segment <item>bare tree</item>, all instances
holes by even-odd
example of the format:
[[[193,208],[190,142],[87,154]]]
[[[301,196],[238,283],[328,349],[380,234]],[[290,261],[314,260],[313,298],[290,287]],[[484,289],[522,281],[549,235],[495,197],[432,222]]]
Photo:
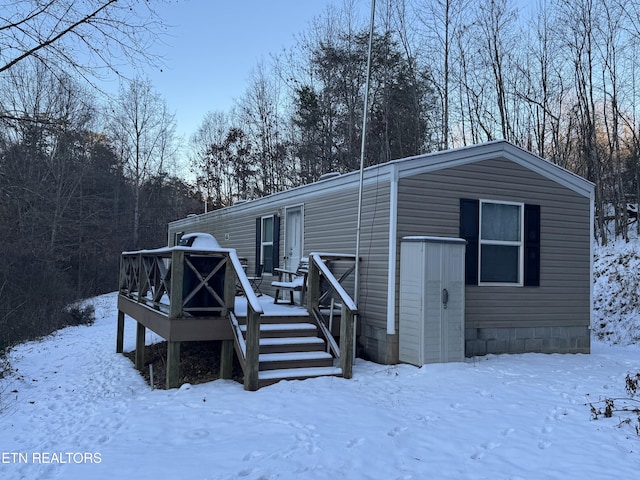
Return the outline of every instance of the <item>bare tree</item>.
[[[462,45],[456,43],[455,39],[460,37],[461,33],[466,27],[465,22],[471,21],[467,17],[471,7],[471,0],[438,0],[432,1],[418,0],[415,6],[416,15],[423,28],[424,48],[420,49],[424,52],[425,59],[428,63],[441,104],[440,139],[440,149],[448,149],[451,143],[451,131],[452,117],[451,98],[454,91],[455,73],[458,69],[453,66],[464,54],[457,49]]]
[[[633,192],[636,205],[640,205],[640,93],[638,86],[638,79],[640,75],[640,32],[640,2],[634,1],[616,0],[615,5],[622,13],[624,29],[620,39],[624,44],[624,49],[620,49],[619,57],[626,69],[621,85],[625,97],[624,110],[621,114],[620,118],[625,127],[626,134],[624,140],[627,155],[627,175],[630,180],[629,193]],[[636,232],[640,234],[640,221],[636,221]]]
[[[153,61],[148,48],[157,37],[162,26],[150,3],[133,0],[26,0],[3,2],[0,14],[0,74],[28,58],[35,58],[57,72],[73,69],[83,76],[93,75],[104,69],[119,72],[120,66],[141,60]]]
[[[16,199],[24,198],[28,203],[37,197],[43,208],[39,210],[40,230],[47,230],[46,242],[52,252],[59,242],[58,236],[63,227],[63,222],[68,220],[68,211],[84,178],[85,166],[82,136],[93,124],[96,114],[91,95],[84,90],[68,75],[53,76],[40,62],[26,62],[6,72],[2,98],[0,103],[8,106],[20,119],[4,119],[5,132],[13,137],[13,142],[28,145],[22,165],[17,174],[23,177],[24,181],[15,180],[10,186]],[[24,194],[32,200],[27,200]]]
[[[65,317],[63,307],[77,296],[95,292],[100,273],[94,274],[89,269],[110,271],[112,260],[108,260],[117,250],[103,244],[117,245],[117,240],[106,238],[110,228],[97,218],[101,212],[100,194],[106,191],[106,182],[97,180],[105,155],[98,160],[96,136],[91,133],[96,113],[91,96],[68,75],[55,75],[40,62],[29,59],[4,73],[0,81],[0,101],[15,113],[14,118],[4,118],[0,127],[0,222],[3,226],[0,239],[5,248],[0,253],[2,294],[0,298],[0,350],[13,342],[52,331],[62,325]],[[109,272],[111,277],[103,285],[112,290],[114,274]],[[91,188],[95,184],[100,184],[99,190]]]
[[[223,184],[232,180],[228,175],[225,166],[226,158],[223,150],[215,147],[224,145],[226,136],[232,125],[230,116],[224,112],[219,111],[215,112],[208,112],[201,124],[190,140],[190,157],[191,171],[195,175],[196,185],[204,199],[204,208],[207,212],[210,204],[216,209],[229,204],[230,199],[224,197],[224,193],[230,190]]]
[[[495,94],[494,100],[497,111],[497,120],[500,131],[500,138],[513,141],[513,128],[511,116],[513,112],[509,105],[509,75],[513,70],[508,62],[514,52],[512,30],[517,19],[516,11],[511,7],[509,0],[488,0],[479,4],[477,22],[480,32],[480,40],[483,47],[479,51],[485,62],[484,67],[493,74],[490,82],[487,78],[487,87],[491,86]],[[492,115],[491,110],[487,114]]]
[[[608,202],[613,205],[614,214],[615,236],[628,240],[626,203],[623,178],[623,168],[621,144],[621,114],[620,103],[621,69],[622,64],[618,58],[626,43],[626,39],[622,39],[623,27],[622,29],[623,12],[617,4],[603,1],[602,6],[603,20],[598,24],[601,41],[597,42],[600,58],[602,83],[603,89],[602,116],[606,138],[606,160],[608,175]]]
[[[247,134],[248,140],[252,146],[253,165],[258,167],[256,187],[261,194],[266,195],[280,191],[292,185],[291,178],[293,171],[293,167],[286,143],[285,124],[283,106],[283,88],[279,75],[274,75],[266,64],[260,62],[254,70],[250,79],[250,83],[244,96],[240,101],[239,121],[241,129]],[[238,155],[237,160],[238,164],[236,170],[242,170],[247,160]]]
[[[540,2],[528,24],[524,58],[517,66],[522,82],[516,92],[518,99],[524,103],[529,116],[526,126],[527,130],[521,133],[519,138],[526,148],[564,167],[568,166],[569,151],[564,126],[566,117],[565,112],[570,82],[564,78],[571,78],[566,71],[566,59],[557,53],[563,51],[557,33],[559,27],[552,8],[545,2]]]
[[[597,64],[597,41],[598,21],[601,12],[596,11],[599,4],[598,0],[559,0],[559,12],[565,27],[559,32],[568,52],[568,59],[573,70],[573,77],[576,101],[572,114],[575,116],[575,135],[578,153],[583,162],[583,169],[580,173],[596,184],[595,199],[595,206],[597,223],[596,230],[603,244],[607,243],[607,234],[605,218],[607,209],[604,179],[605,175],[601,149],[598,142],[598,112],[596,106],[598,101]]]
[[[113,144],[121,159],[124,171],[132,186],[134,200],[133,223],[133,247],[139,246],[141,209],[145,207],[146,199],[142,198],[144,184],[154,177],[164,172],[169,161],[173,159],[175,152],[175,116],[168,111],[166,103],[162,97],[153,90],[148,80],[137,79],[122,86],[118,97],[113,100],[109,110],[109,129]]]

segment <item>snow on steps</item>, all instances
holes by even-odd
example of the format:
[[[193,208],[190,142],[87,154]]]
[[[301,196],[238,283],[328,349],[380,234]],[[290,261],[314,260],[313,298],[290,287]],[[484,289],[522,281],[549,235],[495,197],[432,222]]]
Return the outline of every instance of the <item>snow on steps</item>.
[[[295,318],[272,317],[267,321],[260,323],[259,386],[266,386],[282,380],[311,378],[319,376],[342,376],[342,370],[334,366],[334,359],[332,355],[326,352],[326,341],[318,336],[318,329],[316,325],[308,322],[308,317]],[[247,329],[246,324],[240,324],[240,329],[245,335]]]
[[[265,386],[273,384],[281,380],[301,380],[324,376],[342,376],[342,369],[338,367],[315,367],[313,368],[300,368],[284,369],[268,370],[259,372],[259,380],[260,386]]]
[[[264,323],[260,325],[260,338],[269,338],[294,337],[313,336],[317,334],[317,328],[315,325],[308,323],[272,323],[264,324]],[[244,334],[246,331],[246,325],[240,325],[240,329]]]
[[[308,336],[310,337],[282,337],[260,338],[260,354],[270,353],[289,352],[314,351],[320,351],[325,349],[325,341],[321,338]]]
[[[297,351],[293,352],[269,353],[259,355],[259,367],[260,371],[294,368],[301,369],[317,367],[331,367],[333,364],[333,357],[328,353],[321,351],[312,351],[308,352],[302,351]]]

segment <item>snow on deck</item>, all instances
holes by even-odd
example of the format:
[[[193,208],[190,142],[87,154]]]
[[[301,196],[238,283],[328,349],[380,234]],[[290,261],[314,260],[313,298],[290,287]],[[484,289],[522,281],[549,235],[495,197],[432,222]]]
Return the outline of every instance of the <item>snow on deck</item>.
[[[266,295],[261,295],[258,299],[261,306],[263,308],[264,316],[308,316],[308,311],[303,307],[295,305],[279,304],[275,304],[273,297]],[[246,297],[242,296],[235,297],[235,312],[236,316],[243,317],[247,315],[247,302]]]

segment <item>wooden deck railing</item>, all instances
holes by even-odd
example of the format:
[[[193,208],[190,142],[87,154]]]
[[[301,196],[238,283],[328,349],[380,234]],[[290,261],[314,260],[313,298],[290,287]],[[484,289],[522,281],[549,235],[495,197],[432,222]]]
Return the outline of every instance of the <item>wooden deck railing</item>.
[[[123,351],[124,312],[132,315],[138,322],[136,342],[136,367],[141,368],[144,362],[144,326],[136,315],[143,317],[149,327],[168,340],[167,373],[167,384],[169,388],[177,386],[179,373],[179,342],[171,341],[172,326],[189,323],[185,320],[225,317],[229,319],[234,338],[233,342],[244,372],[246,390],[258,389],[258,365],[260,318],[263,312],[257,297],[253,291],[234,249],[198,250],[188,247],[171,247],[122,253],[119,286],[119,295],[127,300],[119,304],[117,351]],[[247,298],[247,323],[246,342],[240,332],[233,324],[236,293],[241,293]],[[230,378],[232,354],[228,342],[223,341],[221,372],[222,378]],[[143,309],[128,306],[131,302],[147,307]],[[190,332],[181,332],[180,337],[188,336]]]
[[[234,276],[233,279],[229,278],[227,280],[235,285],[237,277],[243,295],[247,298],[246,336],[246,340],[242,335],[240,328],[233,310],[229,311],[230,320],[232,324],[234,336],[234,344],[244,375],[244,389],[254,391],[259,388],[259,351],[261,315],[263,314],[263,310],[256,295],[234,250],[231,256]]]
[[[354,269],[349,267],[338,279],[326,264],[344,261],[351,261],[355,266],[355,256],[346,254],[310,253],[309,262],[307,308],[312,317],[316,319],[319,328],[334,355],[339,359],[339,364],[344,378],[351,378],[352,374],[354,350],[354,336],[355,316],[358,314],[356,304],[341,283]],[[320,309],[320,300],[327,297],[327,293],[336,294],[341,305],[340,342],[338,347],[329,329],[324,323]],[[322,278],[328,283],[328,291],[321,292],[321,282]]]

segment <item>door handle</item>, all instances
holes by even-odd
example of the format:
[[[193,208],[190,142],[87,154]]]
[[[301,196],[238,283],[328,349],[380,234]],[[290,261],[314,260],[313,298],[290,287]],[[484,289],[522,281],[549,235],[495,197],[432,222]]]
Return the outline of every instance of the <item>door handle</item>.
[[[447,289],[446,288],[442,290],[442,300],[443,306],[446,310],[449,299],[449,293]]]

